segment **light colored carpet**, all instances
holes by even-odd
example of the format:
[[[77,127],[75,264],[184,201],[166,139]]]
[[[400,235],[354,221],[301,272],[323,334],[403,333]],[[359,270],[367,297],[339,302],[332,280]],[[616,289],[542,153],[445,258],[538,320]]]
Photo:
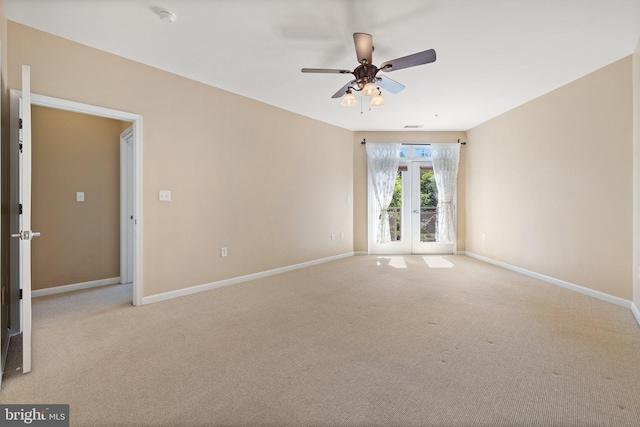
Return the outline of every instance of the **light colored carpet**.
[[[3,403],[70,403],[72,426],[558,426],[640,426],[640,328],[629,310],[462,256],[432,257],[413,256],[391,257],[359,256],[139,308],[130,306],[131,288],[122,285],[34,299],[33,371],[28,375],[6,379],[0,398]]]

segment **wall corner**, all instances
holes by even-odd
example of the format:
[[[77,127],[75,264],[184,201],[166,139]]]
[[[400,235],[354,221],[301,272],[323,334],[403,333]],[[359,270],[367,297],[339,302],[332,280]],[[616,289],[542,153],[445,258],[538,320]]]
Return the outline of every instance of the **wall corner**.
[[[638,307],[640,307],[640,40],[638,40],[632,58],[633,118],[633,205],[633,247],[632,264],[633,302],[634,314],[640,324],[640,317],[638,311]]]

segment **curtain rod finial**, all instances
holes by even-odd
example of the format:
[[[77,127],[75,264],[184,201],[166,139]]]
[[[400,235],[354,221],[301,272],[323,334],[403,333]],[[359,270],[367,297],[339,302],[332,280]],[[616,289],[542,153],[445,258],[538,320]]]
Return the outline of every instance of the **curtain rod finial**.
[[[362,142],[361,140],[361,145],[366,145],[366,139],[363,138]]]
[[[468,143],[466,142],[460,142],[460,139],[458,139],[457,142],[462,145],[466,145]]]

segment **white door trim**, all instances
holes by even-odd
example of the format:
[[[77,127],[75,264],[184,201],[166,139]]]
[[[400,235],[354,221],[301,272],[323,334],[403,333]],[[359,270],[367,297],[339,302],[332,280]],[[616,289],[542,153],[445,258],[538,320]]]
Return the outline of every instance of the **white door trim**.
[[[56,109],[69,111],[124,121],[132,122],[134,139],[133,156],[133,164],[134,172],[133,176],[134,206],[135,217],[134,222],[134,261],[133,284],[133,305],[142,306],[143,290],[143,201],[142,195],[143,185],[143,163],[142,159],[143,151],[143,119],[141,115],[57,98],[31,93],[31,104]],[[10,90],[16,96],[21,96],[21,92],[16,90]]]

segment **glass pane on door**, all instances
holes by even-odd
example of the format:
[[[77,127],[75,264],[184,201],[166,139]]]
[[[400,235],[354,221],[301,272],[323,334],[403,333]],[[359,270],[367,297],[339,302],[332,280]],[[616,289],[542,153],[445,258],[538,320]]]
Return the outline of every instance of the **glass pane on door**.
[[[402,173],[399,169],[396,176],[396,179],[392,201],[387,211],[388,212],[391,240],[393,242],[402,240],[402,201],[403,197],[402,178]]]
[[[434,174],[432,169],[420,168],[420,242],[435,242],[437,218],[437,213],[438,197]]]

